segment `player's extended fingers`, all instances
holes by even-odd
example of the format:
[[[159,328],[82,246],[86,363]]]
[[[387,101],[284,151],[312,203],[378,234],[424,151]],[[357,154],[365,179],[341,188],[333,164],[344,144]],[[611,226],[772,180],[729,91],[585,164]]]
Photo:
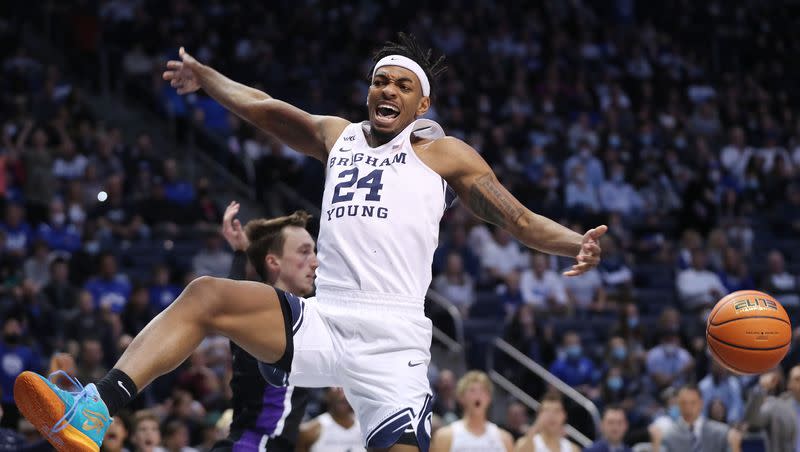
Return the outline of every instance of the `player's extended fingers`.
[[[233,224],[233,230],[238,233],[241,232],[242,232],[242,227],[241,223],[238,219],[234,219]]]
[[[182,69],[183,65],[184,64],[180,61],[174,60],[169,60],[166,65],[167,69],[168,69],[176,71],[180,71]]]
[[[226,209],[223,215],[223,223],[226,224],[230,222],[231,220],[235,215],[234,207],[233,204],[229,204],[229,205]]]
[[[585,263],[596,266],[600,262],[600,258],[598,256],[586,255],[582,254],[578,256],[577,257],[577,261],[581,263]]]
[[[607,232],[608,228],[606,225],[602,225],[597,227],[590,230],[587,234],[592,238],[596,240],[598,239]]]
[[[582,247],[582,253],[587,254],[596,255],[600,255],[601,253],[601,248],[595,243],[585,243]]]
[[[563,275],[568,276],[576,276],[584,273],[595,266],[588,263],[579,263],[572,266],[570,270],[564,272]]]

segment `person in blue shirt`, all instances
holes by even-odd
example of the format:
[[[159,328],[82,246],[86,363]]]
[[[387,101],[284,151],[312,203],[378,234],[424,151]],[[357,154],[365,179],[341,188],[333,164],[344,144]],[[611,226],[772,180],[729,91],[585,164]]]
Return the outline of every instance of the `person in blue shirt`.
[[[151,306],[157,313],[165,309],[177,298],[181,291],[180,287],[170,282],[170,270],[166,265],[161,264],[154,267],[153,282],[149,289],[149,297]]]
[[[96,307],[101,308],[107,306],[113,313],[121,313],[127,302],[131,292],[131,286],[126,277],[117,273],[117,264],[116,259],[113,254],[105,253],[100,256],[100,269],[99,276],[92,278],[86,283],[85,288],[92,294]]]
[[[744,405],[743,392],[740,380],[729,372],[716,361],[712,361],[711,372],[702,379],[698,385],[704,404],[704,412],[708,417],[712,400],[720,400],[727,409],[727,419],[722,422],[734,425],[741,421],[744,415]]]
[[[0,226],[6,235],[6,241],[5,245],[6,249],[9,253],[18,257],[24,257],[33,239],[33,232],[30,226],[24,219],[24,210],[23,206],[17,203],[9,203],[6,208],[5,217],[5,221]]]
[[[81,235],[79,230],[72,224],[68,224],[63,202],[60,200],[53,200],[50,205],[50,214],[48,223],[41,223],[38,228],[37,233],[38,238],[46,242],[51,249],[61,251],[74,252],[81,248]]]
[[[2,394],[2,408],[5,413],[0,426],[11,428],[16,428],[20,415],[13,398],[13,388],[15,379],[23,370],[39,370],[39,357],[33,349],[22,343],[23,337],[23,330],[21,321],[17,318],[9,316],[3,321],[3,336],[0,342],[0,390]]]
[[[193,185],[189,182],[178,177],[177,162],[173,159],[165,159],[163,166],[163,170],[165,182],[164,186],[165,190],[166,198],[171,201],[182,206],[187,206],[195,200],[196,195]]]
[[[596,441],[583,450],[586,452],[632,452],[631,448],[624,443],[624,437],[628,428],[628,424],[624,410],[618,406],[611,405],[604,410],[601,425],[602,438]]]
[[[550,372],[570,386],[574,387],[591,398],[597,394],[596,382],[597,372],[595,365],[586,355],[581,344],[581,340],[579,335],[573,331],[569,331],[564,334],[560,356],[553,362],[550,368]]]

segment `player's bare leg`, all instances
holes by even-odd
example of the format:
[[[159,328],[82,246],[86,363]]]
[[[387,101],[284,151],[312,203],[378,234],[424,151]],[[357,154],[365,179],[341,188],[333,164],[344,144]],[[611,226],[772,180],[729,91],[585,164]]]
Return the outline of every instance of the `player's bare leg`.
[[[136,337],[114,367],[129,375],[138,388],[144,388],[156,378],[171,371],[187,359],[205,337],[214,333],[219,333],[229,338],[259,360],[270,363],[279,360],[284,354],[286,341],[283,316],[277,295],[273,288],[262,283],[203,277],[192,281],[174,303],[150,322]]]
[[[140,388],[144,388],[156,378],[174,369],[185,360],[206,336],[213,333],[220,333],[230,338],[255,357],[266,362],[276,362],[283,356],[287,342],[283,314],[276,291],[271,287],[260,283],[203,277],[191,282],[174,303],[150,322],[144,330],[136,337],[115,366],[100,382],[83,387],[73,379],[77,392],[65,391],[44,377],[31,372],[24,372],[15,380],[14,397],[20,410],[25,416],[59,452],[82,450],[97,452],[114,413],[132,399]]]

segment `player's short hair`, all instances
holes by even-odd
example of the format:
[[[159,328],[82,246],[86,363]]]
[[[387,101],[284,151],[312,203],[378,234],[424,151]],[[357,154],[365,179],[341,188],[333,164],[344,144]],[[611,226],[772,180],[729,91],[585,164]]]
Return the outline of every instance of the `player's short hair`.
[[[564,405],[563,400],[561,395],[558,391],[550,390],[543,396],[541,404],[543,404],[547,402],[559,404],[563,409]]]
[[[267,281],[267,274],[265,262],[266,256],[271,253],[281,257],[285,240],[284,228],[291,226],[306,228],[308,222],[312,216],[304,210],[298,210],[290,215],[271,219],[257,219],[249,221],[244,227],[244,231],[250,243],[246,251],[248,258],[256,271],[263,281]]]
[[[133,417],[132,426],[132,432],[135,432],[138,427],[141,423],[149,420],[159,424],[159,419],[153,411],[149,410],[140,410],[135,413]]]
[[[456,393],[457,397],[461,397],[467,390],[470,385],[474,383],[482,384],[487,390],[492,397],[493,393],[493,385],[487,374],[481,371],[477,371],[473,370],[468,372],[457,382],[456,389]]]
[[[700,387],[695,384],[691,383],[689,383],[682,386],[678,389],[678,394],[682,393],[680,392],[688,391],[696,393],[698,397],[702,398],[702,394],[699,388]]]
[[[620,411],[624,414],[625,414],[625,410],[623,409],[621,405],[615,404],[610,404],[604,408],[602,417],[605,418],[610,412],[615,411]]]
[[[170,437],[183,428],[185,429],[188,427],[181,421],[176,419],[169,422],[165,425],[163,429],[163,433],[164,437]]]
[[[446,66],[444,63],[445,57],[442,55],[434,59],[432,48],[424,49],[413,34],[408,34],[402,32],[398,33],[396,42],[388,41],[376,53],[373,57],[374,62],[376,63],[386,56],[393,55],[400,55],[409,58],[421,66],[430,83],[431,100],[433,100],[436,92],[436,80],[440,74],[446,70]],[[368,79],[371,79],[372,72],[370,72]]]

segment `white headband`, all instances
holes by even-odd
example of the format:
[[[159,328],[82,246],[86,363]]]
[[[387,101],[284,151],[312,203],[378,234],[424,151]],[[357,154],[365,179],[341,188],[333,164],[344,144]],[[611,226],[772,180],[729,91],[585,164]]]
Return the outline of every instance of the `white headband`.
[[[397,66],[402,67],[411,71],[417,76],[422,86],[423,96],[430,96],[430,83],[421,66],[410,58],[400,55],[388,55],[377,62],[373,70],[372,76],[374,77],[378,68],[385,66]]]

